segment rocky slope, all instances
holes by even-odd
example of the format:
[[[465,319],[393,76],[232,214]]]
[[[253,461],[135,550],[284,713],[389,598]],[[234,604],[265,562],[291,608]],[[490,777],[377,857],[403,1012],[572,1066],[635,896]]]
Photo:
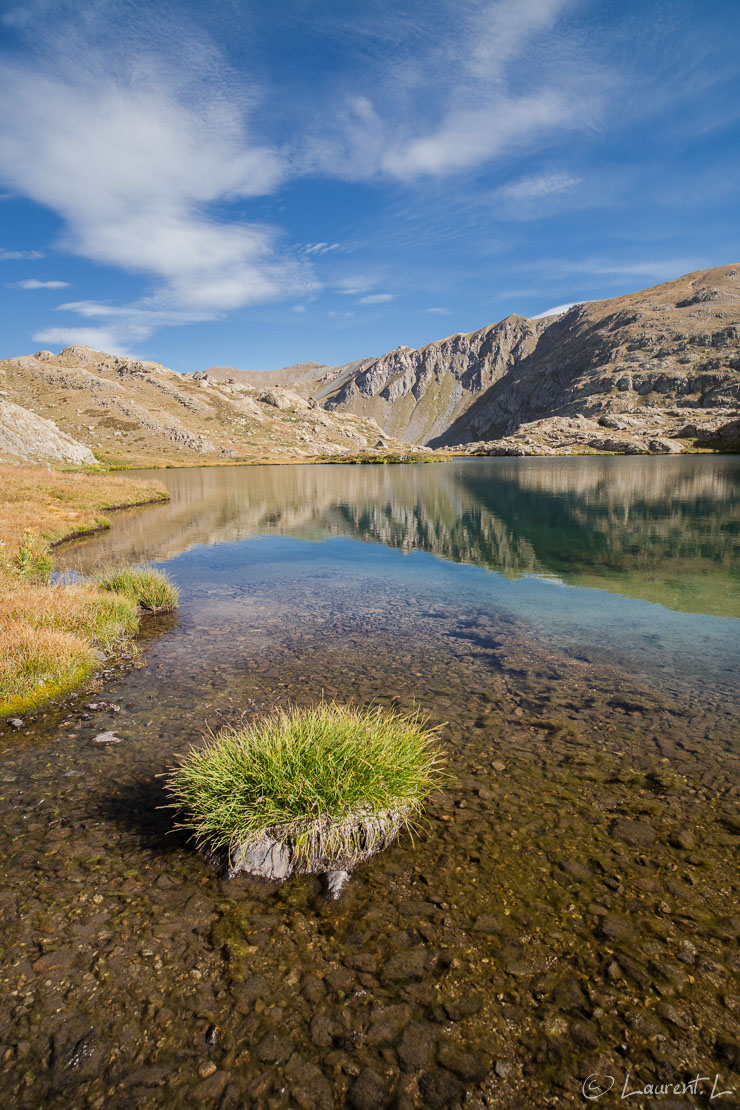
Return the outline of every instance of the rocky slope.
[[[283,368],[266,371],[241,370],[224,366],[209,367],[204,373],[208,379],[218,381],[237,382],[260,388],[277,386],[290,389],[304,397],[317,397],[342,374],[353,369],[359,368],[364,360],[358,360],[345,366],[332,366],[311,362],[303,363]]]
[[[68,347],[57,355],[47,351],[0,362],[0,398],[7,413],[11,404],[30,410],[24,420],[37,422],[25,437],[8,441],[7,454],[17,458],[93,462],[93,454],[102,461],[123,463],[232,461],[254,458],[306,457],[372,450],[379,444],[399,451],[405,445],[383,434],[373,419],[346,413],[327,413],[314,401],[277,385],[256,387],[235,379],[213,378],[206,374],[181,375],[157,363],[115,357],[86,347]],[[53,418],[58,434],[75,439],[80,457],[59,454],[60,447],[51,443],[51,426],[47,417]],[[15,422],[12,415],[0,419],[0,428]],[[0,452],[10,433],[0,431]]]
[[[616,446],[593,446],[595,450],[621,450],[625,444],[649,451],[648,439],[684,438],[713,446],[728,445],[738,434],[732,429],[740,410],[740,264],[689,274],[678,280],[619,298],[577,305],[563,315],[532,321],[516,315],[472,333],[455,335],[417,350],[403,347],[363,364],[349,374],[340,371],[317,395],[330,412],[352,412],[375,419],[386,431],[408,441],[435,446],[494,442],[517,433],[521,426],[557,418],[586,418],[586,439],[575,437],[575,445],[587,446],[587,439],[611,440]],[[529,447],[552,451],[552,438],[529,429]],[[623,427],[610,425],[607,420],[626,421]],[[605,429],[629,434],[608,436]]]

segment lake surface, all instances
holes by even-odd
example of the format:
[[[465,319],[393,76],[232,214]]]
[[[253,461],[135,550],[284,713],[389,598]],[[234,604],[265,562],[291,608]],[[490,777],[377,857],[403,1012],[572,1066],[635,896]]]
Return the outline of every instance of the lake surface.
[[[581,1105],[588,1076],[614,1076],[616,1087],[713,1075],[737,1091],[737,937],[735,856],[737,831],[740,458],[477,459],[420,465],[228,467],[155,472],[173,494],[170,504],[116,514],[111,532],[58,550],[57,566],[89,572],[109,563],[152,561],[165,568],[183,590],[179,614],[146,621],[137,660],[102,677],[100,686],[22,731],[0,733],[5,821],[2,861],[3,985],[8,1004],[0,1022],[0,1052],[14,1106],[412,1107]],[[424,708],[441,730],[451,776],[414,845],[407,837],[357,872],[339,903],[325,902],[311,877],[276,887],[244,878],[222,881],[171,826],[158,775],[210,725],[324,697]],[[123,742],[101,750],[91,737],[110,727]],[[598,1105],[622,1104],[612,1091]]]

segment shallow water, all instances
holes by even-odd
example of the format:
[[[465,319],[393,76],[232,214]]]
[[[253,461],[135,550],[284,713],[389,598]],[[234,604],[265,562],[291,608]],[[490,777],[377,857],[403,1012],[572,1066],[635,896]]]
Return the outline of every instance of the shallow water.
[[[710,1075],[737,1091],[737,929],[735,885],[739,620],[737,553],[740,459],[675,459],[476,460],[419,466],[251,467],[158,472],[173,494],[170,505],[117,515],[110,533],[59,550],[58,566],[90,570],[108,561],[157,560],[182,587],[182,608],[175,617],[149,618],[136,665],[104,676],[100,688],[22,731],[0,733],[5,820],[2,868],[4,1014],[0,1018],[0,1052],[13,1107],[266,1106],[583,1106],[582,1083],[593,1074],[646,1083]],[[243,878],[223,882],[171,828],[158,777],[203,728],[289,702],[309,703],[322,696],[423,707],[442,728],[451,780],[429,808],[427,828],[414,845],[406,837],[357,873],[340,903],[323,902],[313,878],[275,887]],[[121,744],[96,748],[91,737],[111,727]],[[620,1104],[612,1091],[598,1105]]]

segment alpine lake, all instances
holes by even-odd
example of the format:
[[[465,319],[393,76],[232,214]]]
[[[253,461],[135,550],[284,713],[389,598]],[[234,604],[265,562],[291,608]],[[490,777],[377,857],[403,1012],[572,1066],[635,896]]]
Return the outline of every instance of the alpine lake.
[[[0,898],[3,1008],[0,1016],[1,1106],[21,1110],[157,1108],[503,1107],[704,1105],[734,1106],[740,1098],[737,875],[736,871],[740,628],[740,457],[470,459],[417,465],[285,465],[151,471],[172,492],[169,504],[116,513],[110,531],[57,549],[56,567],[90,573],[110,564],[150,562],[166,570],[182,590],[177,614],[145,618],[134,657],[104,669],[95,686],[19,730],[0,730],[3,813]],[[449,778],[428,806],[424,826],[357,870],[341,900],[328,901],[313,876],[278,884],[220,876],[173,825],[160,776],[209,728],[322,698],[423,710],[440,730]],[[103,730],[115,731],[119,744],[92,744]]]

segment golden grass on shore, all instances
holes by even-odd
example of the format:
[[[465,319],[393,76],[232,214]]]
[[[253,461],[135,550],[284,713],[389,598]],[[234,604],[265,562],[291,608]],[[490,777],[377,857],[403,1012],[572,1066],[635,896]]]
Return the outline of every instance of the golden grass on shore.
[[[41,468],[0,466],[0,542],[4,559],[13,558],[29,533],[53,544],[65,538],[110,525],[104,512],[121,507],[168,499],[168,495],[161,483],[108,474],[66,473]]]
[[[109,526],[104,511],[168,498],[161,484],[104,474],[60,473],[43,469],[4,467],[0,469],[0,718],[32,710],[84,683],[100,663],[95,651],[111,651],[122,638],[132,635],[138,627],[138,609],[136,600],[92,583],[50,584],[49,575],[53,563],[47,547],[73,535]]]

